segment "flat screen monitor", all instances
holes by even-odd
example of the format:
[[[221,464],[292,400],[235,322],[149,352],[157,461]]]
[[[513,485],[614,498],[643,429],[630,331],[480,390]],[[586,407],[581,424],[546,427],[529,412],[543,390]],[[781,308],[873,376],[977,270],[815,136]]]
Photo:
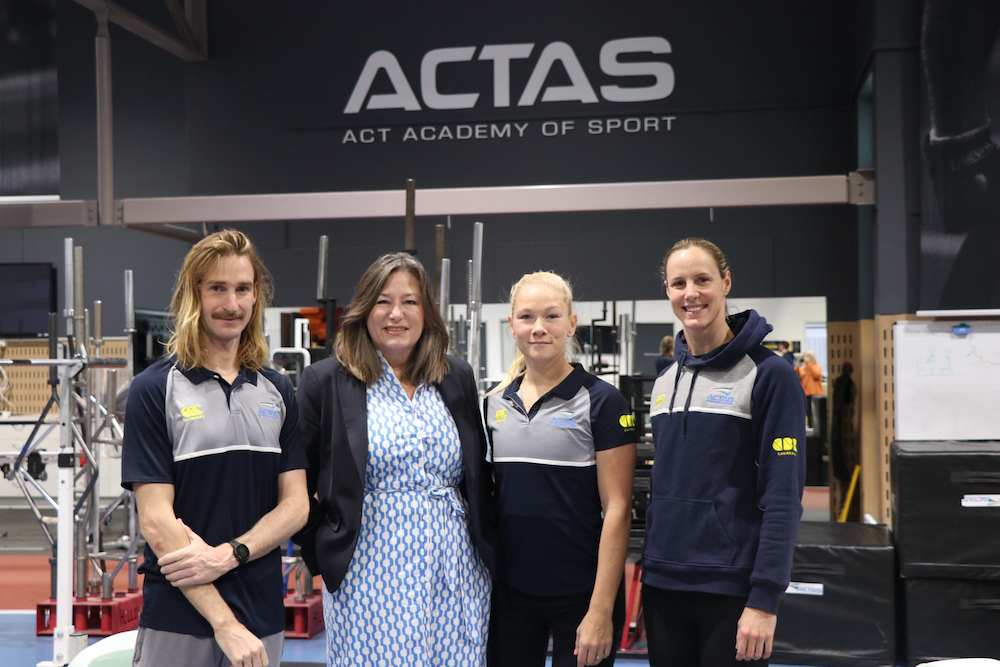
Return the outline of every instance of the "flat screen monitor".
[[[56,271],[52,263],[0,263],[0,338],[30,338],[47,336],[49,327],[49,313],[56,312],[57,303],[56,280]]]

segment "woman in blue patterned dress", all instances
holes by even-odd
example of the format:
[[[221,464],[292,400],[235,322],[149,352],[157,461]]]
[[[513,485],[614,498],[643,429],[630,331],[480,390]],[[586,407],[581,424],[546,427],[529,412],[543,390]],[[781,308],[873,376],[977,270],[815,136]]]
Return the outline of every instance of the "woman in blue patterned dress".
[[[309,569],[324,578],[323,604],[328,644],[328,666],[467,666],[485,665],[495,538],[492,480],[474,377],[468,363],[445,354],[449,340],[445,324],[434,305],[430,282],[421,264],[408,253],[396,253],[380,257],[364,274],[342,319],[334,357],[306,367],[298,391],[302,435],[308,452],[310,492],[316,494],[309,524],[297,538]]]

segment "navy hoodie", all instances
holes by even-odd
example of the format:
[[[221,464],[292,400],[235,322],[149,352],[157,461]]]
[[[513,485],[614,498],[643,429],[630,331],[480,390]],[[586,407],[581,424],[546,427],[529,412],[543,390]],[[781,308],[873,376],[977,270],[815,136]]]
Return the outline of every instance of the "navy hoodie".
[[[655,381],[651,394],[651,426],[655,448],[643,559],[643,583],[657,588],[747,597],[747,606],[777,614],[779,601],[788,584],[799,521],[805,471],[805,398],[796,374],[786,361],[760,344],[772,327],[752,309],[730,317],[729,324],[736,338],[699,358],[688,351],[683,331],[676,340],[676,362],[666,368]]]

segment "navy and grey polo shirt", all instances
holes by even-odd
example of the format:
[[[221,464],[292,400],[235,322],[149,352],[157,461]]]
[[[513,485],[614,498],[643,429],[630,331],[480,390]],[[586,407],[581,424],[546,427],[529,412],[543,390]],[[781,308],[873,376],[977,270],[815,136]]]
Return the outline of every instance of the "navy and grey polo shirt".
[[[265,368],[255,373],[243,368],[231,386],[216,373],[202,368],[181,371],[173,357],[158,361],[134,378],[130,387],[125,419],[122,464],[122,485],[129,489],[140,483],[173,484],[175,493],[174,513],[209,545],[218,545],[245,533],[278,504],[278,475],[307,466],[298,431],[298,410],[291,384],[275,370]],[[241,623],[259,637],[283,631],[285,627],[280,553],[277,549],[226,574],[214,583]],[[139,623],[145,627],[198,636],[213,636],[211,626],[161,574],[150,546],[146,545],[144,565],[144,606]]]
[[[539,399],[528,413],[518,394],[521,378],[487,399],[486,418],[496,470],[499,501],[499,529],[505,552],[500,579],[517,590],[536,595],[566,595],[591,591],[594,584],[603,519],[597,480],[596,452],[636,442],[637,434],[630,405],[617,389],[577,365],[562,382]]]

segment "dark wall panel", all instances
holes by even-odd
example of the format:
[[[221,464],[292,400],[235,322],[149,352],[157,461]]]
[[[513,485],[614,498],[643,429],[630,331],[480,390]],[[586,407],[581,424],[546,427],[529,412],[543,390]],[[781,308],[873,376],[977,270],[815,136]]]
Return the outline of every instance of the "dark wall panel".
[[[610,7],[599,0],[539,3],[516,0],[494,8],[449,1],[433,4],[295,2],[276,7],[230,0],[208,2],[209,60],[187,64],[113,25],[116,198],[401,188],[408,177],[420,188],[528,184],[741,178],[848,173],[856,167],[854,94],[871,48],[872,8],[863,0],[692,3],[625,0]],[[455,218],[447,237],[454,302],[465,300],[465,261],[471,256],[472,222],[485,222],[483,295],[496,301],[523,271],[552,267],[573,279],[581,299],[660,298],[659,263],[671,243],[686,235],[703,235],[719,242],[734,264],[734,297],[827,296],[831,320],[857,318],[857,221],[852,206],[732,209]],[[330,295],[345,303],[360,273],[379,253],[403,248],[403,210],[395,220],[254,223],[241,226],[256,239],[277,280],[277,305],[311,305],[315,299],[316,244],[320,233],[331,236]],[[71,0],[58,0],[62,197],[96,198],[95,16]],[[437,88],[443,94],[480,93],[473,109],[431,109],[421,86],[421,60],[436,49],[532,43],[531,56],[510,61],[510,106],[496,106],[491,62],[445,63],[438,68]],[[669,41],[670,53],[625,55],[622,60],[668,64],[675,77],[672,92],[660,100],[609,102],[600,86],[649,86],[651,77],[612,77],[600,63],[600,48],[611,40],[650,36]],[[183,244],[135,232],[94,230],[93,242],[113,250],[115,272],[126,260],[139,274],[136,281],[170,283],[182,256]],[[560,41],[568,45],[598,100],[518,103],[545,48]],[[344,113],[368,57],[380,49],[393,52],[421,110],[369,109]],[[60,252],[59,234],[28,229],[24,262]],[[418,217],[417,248],[425,263],[433,258],[435,220]],[[459,139],[460,127],[508,128],[516,123],[524,135]],[[562,60],[546,76],[539,94],[573,83]],[[170,295],[162,285],[139,306],[161,309]],[[642,131],[591,131],[634,118]],[[365,98],[394,91],[383,71]],[[385,141],[349,141],[368,129]],[[117,299],[112,275],[101,298]],[[408,129],[422,139],[404,140]],[[140,2],[131,10],[145,16]]]
[[[54,0],[3,0],[0,4],[0,196],[25,196],[57,194],[59,185],[56,48],[55,43],[55,13]]]

